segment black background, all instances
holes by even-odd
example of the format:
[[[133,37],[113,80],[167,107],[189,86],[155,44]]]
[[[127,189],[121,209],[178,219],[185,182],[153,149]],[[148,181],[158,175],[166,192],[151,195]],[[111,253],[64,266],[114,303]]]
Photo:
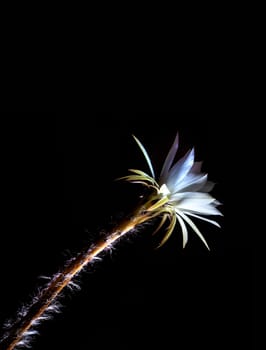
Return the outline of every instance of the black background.
[[[180,134],[180,154],[195,145],[197,160],[203,160],[203,170],[209,174],[209,179],[217,183],[212,194],[223,204],[220,208],[225,217],[217,217],[222,229],[203,222],[197,222],[212,250],[207,251],[201,241],[191,231],[187,248],[182,249],[182,236],[178,226],[167,243],[160,250],[154,250],[157,238],[152,236],[152,224],[140,230],[138,234],[121,241],[95,265],[79,276],[80,291],[71,293],[67,290],[62,300],[62,312],[39,327],[40,334],[33,343],[33,349],[89,349],[96,346],[100,349],[108,347],[128,349],[159,347],[165,349],[190,349],[194,348],[215,349],[237,347],[241,342],[251,348],[254,319],[254,253],[251,248],[247,254],[241,241],[242,233],[237,230],[232,208],[232,198],[229,161],[233,151],[232,136],[222,117],[214,113],[208,119],[204,113],[94,113],[50,113],[8,114],[2,125],[2,174],[1,283],[0,321],[14,316],[19,306],[28,301],[42,283],[41,275],[51,276],[63,266],[64,262],[76,253],[82,247],[97,238],[97,234],[122,218],[136,203],[142,191],[142,186],[113,181],[118,177],[127,175],[129,168],[148,170],[142,154],[131,136],[135,135],[145,144],[157,174],[178,130]]]

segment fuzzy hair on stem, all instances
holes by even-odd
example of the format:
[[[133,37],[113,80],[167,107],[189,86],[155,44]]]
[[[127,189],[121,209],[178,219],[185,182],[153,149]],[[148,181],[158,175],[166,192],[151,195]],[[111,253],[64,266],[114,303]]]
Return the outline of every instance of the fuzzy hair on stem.
[[[5,331],[0,341],[0,350],[10,350],[22,348],[29,348],[31,343],[38,334],[37,326],[43,321],[51,319],[55,313],[59,313],[61,309],[61,305],[57,300],[62,293],[64,289],[79,290],[80,286],[74,280],[82,270],[89,264],[100,259],[105,252],[111,249],[114,244],[126,234],[134,231],[136,226],[150,219],[150,214],[144,214],[140,214],[125,220],[110,233],[106,237],[101,239],[69,261],[66,264],[62,271],[55,274],[47,284],[44,289],[38,292],[29,305],[23,307],[19,310],[15,321],[7,320],[4,326]]]

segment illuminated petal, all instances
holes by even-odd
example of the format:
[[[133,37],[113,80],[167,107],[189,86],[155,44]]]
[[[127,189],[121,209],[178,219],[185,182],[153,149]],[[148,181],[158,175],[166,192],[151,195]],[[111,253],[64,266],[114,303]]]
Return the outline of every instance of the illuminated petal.
[[[213,206],[209,205],[205,205],[201,204],[195,205],[197,204],[193,203],[193,207],[189,208],[179,207],[178,209],[192,213],[209,216],[210,215],[222,215],[220,211]]]
[[[168,172],[171,167],[177,151],[178,150],[179,142],[179,134],[177,133],[173,144],[170,149],[168,154],[163,165],[160,176],[161,182],[162,185],[164,183],[167,176]]]
[[[173,197],[177,198],[175,199],[177,200],[173,201],[173,205],[175,205],[177,209],[202,215],[222,215],[220,211],[215,207],[220,204],[220,203],[216,201],[213,197],[206,193],[188,192],[183,193],[175,194]]]
[[[199,175],[189,174],[184,178],[182,182],[179,183],[175,189],[176,192],[192,192],[201,190],[203,188],[207,181],[207,174],[203,175]]]
[[[206,221],[220,228],[221,227],[220,224],[213,220],[211,220],[202,216],[194,214],[194,213],[183,211],[184,214],[198,218],[198,219]]]
[[[170,171],[166,183],[167,187],[169,188],[172,193],[176,192],[175,188],[179,185],[177,184],[182,181],[188,173],[193,165],[194,161],[194,147],[192,150],[188,152],[185,156],[178,161]]]
[[[182,218],[177,214],[176,216],[178,220],[182,230],[183,242],[183,247],[184,249],[186,245],[188,240],[188,233],[187,228]]]
[[[190,226],[203,242],[209,251],[210,249],[205,239],[197,227],[190,218],[183,213],[181,212],[183,211],[177,210],[176,209],[177,214],[181,216]]]
[[[171,194],[170,202],[174,204],[180,205],[184,203],[186,204],[184,205],[189,205],[194,202],[204,201],[207,203],[211,203],[215,201],[215,200],[210,194],[201,192],[196,192],[191,191],[187,192],[178,192],[172,195]]]

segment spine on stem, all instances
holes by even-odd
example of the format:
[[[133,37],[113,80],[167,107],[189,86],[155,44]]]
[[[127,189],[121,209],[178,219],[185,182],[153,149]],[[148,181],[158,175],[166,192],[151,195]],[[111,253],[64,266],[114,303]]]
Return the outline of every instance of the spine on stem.
[[[74,258],[67,262],[62,271],[56,274],[48,283],[33,299],[30,305],[21,309],[18,313],[17,318],[14,322],[8,320],[5,325],[6,330],[0,342],[0,350],[11,350],[19,348],[29,347],[33,337],[38,334],[37,327],[43,320],[50,319],[54,313],[60,312],[60,304],[56,299],[66,287],[74,288],[79,286],[73,280],[83,269],[95,260],[99,258],[104,251],[108,249],[125,234],[131,231],[137,226],[150,218],[148,213],[142,215],[134,216],[124,221],[110,233],[87,249],[85,249]]]

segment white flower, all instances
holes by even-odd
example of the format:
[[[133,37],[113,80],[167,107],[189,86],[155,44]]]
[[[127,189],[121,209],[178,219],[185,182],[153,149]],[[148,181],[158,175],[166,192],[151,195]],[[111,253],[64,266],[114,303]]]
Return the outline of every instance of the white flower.
[[[149,156],[146,150],[140,141],[134,136],[133,136],[145,157],[150,170],[151,176],[140,170],[130,169],[133,174],[123,177],[130,182],[141,183],[150,187],[156,190],[156,195],[153,194],[145,204],[144,209],[151,214],[151,218],[162,214],[162,220],[156,232],[162,227],[167,219],[170,222],[165,235],[159,246],[163,245],[170,236],[173,231],[177,221],[181,227],[183,238],[183,247],[186,246],[188,239],[188,232],[187,225],[191,227],[195,233],[199,236],[209,250],[207,242],[199,230],[190,217],[203,220],[220,227],[216,221],[205,217],[215,215],[223,215],[217,208],[220,203],[208,193],[214,188],[214,183],[207,180],[207,174],[201,173],[201,168],[202,162],[198,162],[194,160],[194,148],[190,150],[179,160],[173,165],[179,143],[179,135],[177,134],[173,144],[164,162],[158,182],[155,179],[155,173]]]

